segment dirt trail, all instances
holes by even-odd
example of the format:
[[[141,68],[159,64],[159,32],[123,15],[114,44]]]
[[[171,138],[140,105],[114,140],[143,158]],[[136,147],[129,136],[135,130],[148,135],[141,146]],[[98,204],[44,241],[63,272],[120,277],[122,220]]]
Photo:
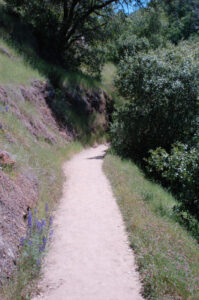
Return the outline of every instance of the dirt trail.
[[[112,193],[109,183],[102,170],[103,157],[107,148],[106,146],[101,145],[96,148],[91,148],[83,151],[64,165],[64,171],[67,177],[64,187],[63,195],[58,209],[56,213],[54,239],[45,262],[43,278],[41,284],[41,295],[33,299],[36,300],[41,299],[44,300],[141,300],[140,291],[140,285],[137,272],[135,271],[134,256],[128,245],[127,235],[126,235],[122,218]]]

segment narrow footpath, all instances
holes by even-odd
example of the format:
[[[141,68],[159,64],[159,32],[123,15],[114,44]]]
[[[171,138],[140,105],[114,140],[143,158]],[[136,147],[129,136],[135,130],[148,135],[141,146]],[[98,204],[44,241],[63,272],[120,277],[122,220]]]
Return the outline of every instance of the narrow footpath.
[[[54,224],[54,235],[52,243],[44,263],[42,278],[40,284],[40,294],[33,300],[142,300],[140,293],[141,286],[136,270],[133,253],[128,244],[128,240],[120,212],[115,200],[109,183],[102,169],[103,159],[107,148],[104,144],[94,148],[89,148],[76,155],[68,162],[64,166],[64,171],[67,179],[64,185],[63,195],[56,213]]]

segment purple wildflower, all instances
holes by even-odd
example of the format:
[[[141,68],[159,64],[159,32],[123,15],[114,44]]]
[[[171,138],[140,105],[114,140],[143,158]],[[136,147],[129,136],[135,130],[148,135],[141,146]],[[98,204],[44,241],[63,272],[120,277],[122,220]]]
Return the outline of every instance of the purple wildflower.
[[[41,221],[38,221],[37,224],[37,229],[40,234],[42,230],[42,225]]]
[[[33,246],[31,245],[33,244],[31,240],[29,240],[28,243],[29,246]]]
[[[41,261],[40,258],[39,258],[36,263],[37,266],[40,266],[41,265]]]
[[[25,240],[25,238],[23,236],[20,240],[20,244],[18,245],[23,246],[24,246]]]
[[[37,215],[37,208],[35,208],[34,211],[35,215]]]
[[[9,106],[7,104],[5,110],[6,108],[6,112],[8,112],[9,108]]]
[[[45,246],[47,242],[47,238],[45,237],[43,237],[43,243]]]
[[[43,239],[43,243],[39,245],[39,251],[42,252],[44,251],[47,243],[47,239],[44,235]]]
[[[29,210],[28,215],[28,227],[31,228],[32,228],[32,214],[31,210]]]
[[[53,216],[50,216],[49,221],[49,226],[52,226],[53,222]]]
[[[45,229],[46,222],[45,219],[42,219],[42,230]]]

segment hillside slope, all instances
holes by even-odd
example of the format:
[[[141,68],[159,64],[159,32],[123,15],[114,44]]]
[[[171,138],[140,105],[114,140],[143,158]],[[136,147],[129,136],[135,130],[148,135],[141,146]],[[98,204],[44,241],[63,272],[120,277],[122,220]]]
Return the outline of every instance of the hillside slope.
[[[69,132],[61,130],[55,120],[51,111],[46,103],[44,94],[41,87],[43,83],[35,82],[32,86],[27,88],[23,87],[0,86],[0,102],[1,108],[0,117],[0,126],[1,130],[0,139],[0,163],[1,167],[0,174],[0,179],[1,183],[0,190],[1,207],[0,214],[0,227],[1,235],[0,251],[2,259],[0,259],[0,266],[2,277],[10,277],[11,273],[16,262],[17,247],[19,243],[20,237],[24,234],[25,228],[25,221],[28,209],[36,206],[41,191],[40,182],[40,176],[44,176],[45,173],[48,178],[45,180],[53,183],[56,178],[53,169],[53,165],[47,167],[49,160],[48,155],[55,155],[57,147],[61,148],[66,146],[67,142],[71,140]]]
[[[0,41],[0,67],[2,71],[0,77],[0,286],[12,277],[13,272],[16,268],[17,262],[21,249],[19,244],[20,238],[26,234],[28,210],[37,207],[39,218],[43,217],[45,213],[45,204],[48,202],[51,211],[54,208],[61,195],[63,176],[61,167],[63,162],[73,154],[82,148],[79,142],[75,142],[76,136],[88,143],[89,139],[93,141],[103,136],[108,127],[109,119],[107,111],[110,106],[111,100],[105,92],[98,88],[83,88],[77,84],[73,87],[65,87],[61,90],[56,90],[48,83],[46,79],[28,65],[20,55],[7,45],[4,41]],[[8,299],[20,299],[22,293],[28,295],[27,284],[29,279],[28,274],[23,274],[25,279],[10,289]]]

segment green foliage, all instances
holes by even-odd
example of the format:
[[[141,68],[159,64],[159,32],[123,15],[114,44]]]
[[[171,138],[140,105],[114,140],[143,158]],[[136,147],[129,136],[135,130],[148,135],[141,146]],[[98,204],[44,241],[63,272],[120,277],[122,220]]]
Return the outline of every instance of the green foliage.
[[[116,63],[117,63],[126,55],[134,56],[139,52],[143,51],[147,51],[151,49],[155,49],[160,46],[164,44],[164,39],[162,35],[163,30],[164,26],[160,16],[162,12],[157,9],[151,7],[147,9],[141,9],[135,12],[131,16],[126,16],[120,13],[116,14],[116,16],[110,20],[110,27],[115,30],[117,34],[113,34],[106,46],[108,53],[108,58]]]
[[[113,9],[117,7],[119,3],[125,1],[113,0],[99,0],[95,1],[79,0],[71,0],[43,1],[35,0],[31,1],[23,0],[6,0],[8,11],[16,13],[20,15],[24,22],[29,24],[31,29],[37,38],[41,55],[52,62],[61,64],[68,68],[79,67],[82,62],[85,62],[87,56],[91,57],[86,61],[88,65],[93,71],[94,65],[91,59],[94,56],[92,52],[95,48],[95,55],[99,58],[95,43],[100,40],[102,40],[102,29],[107,22],[107,17],[111,15],[113,11]],[[95,66],[95,73],[98,65],[100,69],[101,60],[96,59]],[[135,0],[128,0],[127,3],[136,2],[140,2]]]
[[[163,7],[168,17],[168,26],[166,32],[168,39],[173,42],[176,43],[183,39],[187,39],[192,35],[198,34],[199,24],[199,4],[197,0],[173,0],[175,1],[164,0],[162,4]]]
[[[197,147],[189,149],[187,145],[180,144],[178,143],[172,147],[171,154],[167,153],[163,148],[157,148],[156,150],[150,151],[150,156],[147,161],[149,171],[156,174],[166,182],[177,197],[177,199],[181,202],[180,207],[180,211],[188,211],[199,220],[199,184],[198,180],[199,176],[199,148]]]
[[[118,73],[116,81],[116,86],[121,95],[129,101],[115,113],[111,133],[113,145],[119,153],[135,158],[142,158],[148,155],[148,150],[162,147],[168,150],[175,141],[189,142],[197,130],[198,100],[198,69],[196,63],[194,54],[186,58],[181,51],[181,45],[176,49],[173,47],[143,55],[139,54],[134,57],[126,56],[120,63],[118,67]]]
[[[116,42],[116,46],[114,55],[113,60],[118,63],[121,59],[125,57],[125,55],[133,56],[137,54],[138,52],[145,51],[149,50],[150,47],[148,39],[144,38],[137,39],[136,35],[130,35],[130,36],[123,34]]]
[[[104,51],[96,47],[93,47],[89,49],[91,50],[86,49],[82,49],[81,56],[81,62],[82,66],[85,66],[85,69],[86,73],[94,78],[99,80],[101,78],[101,74],[104,64],[105,64]]]

